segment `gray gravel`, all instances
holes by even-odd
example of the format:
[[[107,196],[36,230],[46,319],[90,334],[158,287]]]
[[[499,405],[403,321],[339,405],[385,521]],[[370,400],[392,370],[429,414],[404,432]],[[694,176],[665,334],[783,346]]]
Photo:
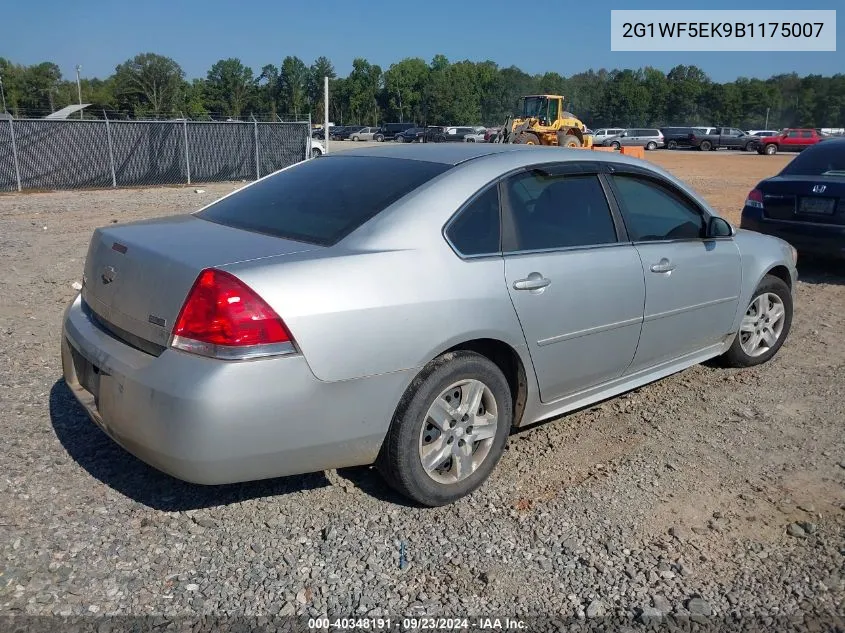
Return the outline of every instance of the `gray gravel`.
[[[196,208],[235,185],[206,185],[204,195],[187,188],[0,196],[0,438],[0,611],[8,613],[176,615],[189,614],[496,614],[599,620],[653,621],[670,613],[684,622],[751,614],[765,619],[797,614],[841,625],[845,592],[845,398],[845,278],[816,275],[799,286],[794,333],[773,363],[743,372],[701,366],[560,420],[515,434],[492,480],[473,496],[451,507],[429,510],[411,507],[387,489],[371,469],[357,468],[241,485],[206,488],[181,483],[151,469],[117,447],[87,420],[62,383],[58,351],[61,311],[74,294],[91,229],[101,224]]]

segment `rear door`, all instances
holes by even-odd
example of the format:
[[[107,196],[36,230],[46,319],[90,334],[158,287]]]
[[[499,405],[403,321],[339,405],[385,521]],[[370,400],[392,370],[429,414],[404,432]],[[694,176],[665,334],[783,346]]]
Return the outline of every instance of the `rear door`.
[[[551,165],[546,171],[525,171],[505,179],[501,186],[503,206],[503,247],[507,287],[522,327],[537,377],[541,400],[549,402],[620,376],[632,361],[640,334],[645,290],[642,267],[635,247],[628,242],[618,213],[610,206],[600,174],[601,162],[585,162],[580,164]]]
[[[731,330],[739,299],[741,280],[741,263],[739,250],[732,238],[704,239],[706,216],[697,204],[671,183],[630,166],[619,166],[610,178],[628,233],[640,255],[645,276],[646,296],[642,332],[636,354],[630,371],[647,368],[721,342]]]

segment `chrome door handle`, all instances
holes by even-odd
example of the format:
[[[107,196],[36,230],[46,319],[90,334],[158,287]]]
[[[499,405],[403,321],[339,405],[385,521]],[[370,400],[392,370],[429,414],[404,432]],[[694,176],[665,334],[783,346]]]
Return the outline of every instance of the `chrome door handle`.
[[[527,278],[515,281],[512,286],[516,290],[538,290],[546,287],[551,284],[551,280],[543,277],[540,273],[531,273]]]
[[[651,271],[655,273],[665,273],[670,272],[675,269],[676,266],[670,262],[667,258],[662,258],[659,263],[653,264],[650,268]]]

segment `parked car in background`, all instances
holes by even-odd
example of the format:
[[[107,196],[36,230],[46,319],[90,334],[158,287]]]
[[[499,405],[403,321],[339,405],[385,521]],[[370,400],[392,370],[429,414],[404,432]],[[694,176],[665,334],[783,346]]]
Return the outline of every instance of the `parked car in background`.
[[[733,149],[738,149],[744,151],[753,151],[756,147],[759,137],[750,136],[741,130],[734,128],[723,127],[721,128],[716,128],[714,132],[702,134],[700,130],[695,130],[689,134],[689,141],[691,146],[702,151],[707,151],[716,150],[720,148]]]
[[[331,138],[334,140],[346,140],[350,138],[351,134],[364,128],[364,126],[356,125],[351,126],[344,126],[335,133],[334,130],[331,134]]]
[[[394,142],[423,142],[426,134],[427,128],[423,127],[412,127],[397,134],[394,138]]]
[[[350,140],[355,141],[372,141],[374,136],[378,129],[377,127],[364,127],[354,132],[349,136]]]
[[[446,126],[441,133],[435,134],[431,140],[434,142],[463,142],[466,135],[475,133],[475,128],[468,126],[459,127],[455,126]]]
[[[487,142],[488,132],[485,128],[484,130],[468,134],[464,136],[464,141],[469,142]]]
[[[594,145],[600,145],[607,139],[611,137],[616,136],[623,132],[626,129],[622,128],[601,128],[596,130],[593,135],[593,141]]]
[[[386,140],[393,140],[397,134],[417,126],[413,123],[388,123],[380,126],[373,136],[373,141],[382,142]]]
[[[765,136],[776,136],[781,132],[778,130],[749,130],[745,133],[750,136],[754,136],[758,137]]]
[[[668,149],[675,149],[679,147],[689,147],[690,143],[689,138],[695,129],[691,127],[665,127],[660,129],[661,132],[664,138],[664,146]]]
[[[325,148],[322,144],[318,139],[311,139],[311,150],[310,154],[311,158],[316,158],[322,156],[325,152]]]
[[[486,132],[485,131],[485,135],[484,142],[492,142],[501,131],[501,127],[495,127],[491,128],[488,128]]]
[[[647,150],[654,150],[664,145],[664,138],[659,129],[651,128],[633,128],[622,131],[620,134],[607,138],[600,145],[609,146],[618,149],[623,146],[638,146],[643,147]]]
[[[776,136],[762,137],[757,137],[755,148],[759,154],[773,155],[780,151],[799,152],[829,137],[823,135],[815,129],[785,129]]]
[[[318,128],[313,130],[311,134],[312,138],[323,140],[325,140],[325,128]],[[336,126],[330,124],[329,129],[330,136]]]
[[[790,242],[802,254],[840,258],[845,258],[845,139],[827,139],[807,148],[792,160],[775,176],[762,181],[748,194],[741,216],[740,227],[775,236]]]
[[[792,249],[784,241],[748,231],[737,232],[688,186],[656,166],[620,155],[592,155],[533,146],[454,143],[348,149],[277,171],[215,201],[195,213],[98,228],[90,239],[81,292],[69,304],[62,319],[61,350],[64,383],[103,433],[145,462],[178,478],[200,484],[225,484],[375,463],[389,484],[419,504],[436,507],[456,501],[480,487],[498,464],[513,429],[549,420],[626,392],[715,357],[733,368],[760,365],[774,357],[790,332],[796,271]]]

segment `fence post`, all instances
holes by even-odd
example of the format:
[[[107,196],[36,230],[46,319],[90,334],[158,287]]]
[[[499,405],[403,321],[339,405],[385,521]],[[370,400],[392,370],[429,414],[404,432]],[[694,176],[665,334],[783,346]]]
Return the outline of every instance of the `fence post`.
[[[185,148],[185,157],[187,176],[187,184],[191,185],[191,176],[189,156],[188,138],[187,129],[187,120],[183,120],[183,132]]]
[[[20,172],[18,157],[16,147],[16,142],[14,132],[13,120],[11,118],[9,119],[11,138],[13,160],[15,167],[17,186],[18,191],[22,191]]]
[[[307,160],[311,158],[312,146],[312,134],[311,136],[312,128],[312,117],[310,111],[308,114],[308,124],[306,146],[306,154],[305,159]]]
[[[113,147],[111,134],[110,129],[110,122],[104,109],[103,113],[104,113],[107,135],[108,148],[110,160],[110,165],[113,187],[116,188],[116,175],[114,159],[113,152]]]
[[[257,122],[253,114],[252,116],[254,127],[255,156],[256,164],[256,179],[260,179],[260,174],[259,151],[259,142]]]

